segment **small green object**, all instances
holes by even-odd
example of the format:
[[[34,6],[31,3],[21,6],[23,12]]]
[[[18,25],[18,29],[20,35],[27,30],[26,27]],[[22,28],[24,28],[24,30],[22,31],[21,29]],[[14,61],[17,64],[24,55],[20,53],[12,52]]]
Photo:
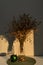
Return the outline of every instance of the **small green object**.
[[[16,59],[16,57],[13,58]]]
[[[10,60],[11,58],[11,62],[13,62],[17,61],[17,55],[11,55]]]

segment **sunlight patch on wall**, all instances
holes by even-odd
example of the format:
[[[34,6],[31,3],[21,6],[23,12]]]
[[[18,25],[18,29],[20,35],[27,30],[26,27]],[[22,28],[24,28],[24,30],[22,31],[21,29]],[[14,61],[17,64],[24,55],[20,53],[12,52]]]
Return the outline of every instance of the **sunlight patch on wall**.
[[[12,53],[18,55],[20,55],[20,43],[18,39],[16,37],[16,40],[14,40],[12,49]]]
[[[0,35],[0,53],[7,53],[8,51],[8,45],[9,45],[7,40],[6,39],[3,35]]]
[[[24,55],[29,56],[34,56],[34,30],[31,30],[27,35],[26,39],[24,43]]]

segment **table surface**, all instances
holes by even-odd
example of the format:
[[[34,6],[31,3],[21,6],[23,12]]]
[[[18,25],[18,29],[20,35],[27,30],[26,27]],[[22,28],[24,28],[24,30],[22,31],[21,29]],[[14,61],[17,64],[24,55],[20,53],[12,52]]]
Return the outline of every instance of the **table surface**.
[[[26,58],[26,61],[24,62],[19,62],[17,61],[13,63],[9,60],[10,56],[3,56],[5,57],[0,56],[0,65],[27,65],[25,64],[30,65],[35,65],[33,64],[38,65],[43,65],[43,56],[39,56],[32,58],[28,58],[30,57]],[[36,62],[36,63],[35,64],[35,62]]]

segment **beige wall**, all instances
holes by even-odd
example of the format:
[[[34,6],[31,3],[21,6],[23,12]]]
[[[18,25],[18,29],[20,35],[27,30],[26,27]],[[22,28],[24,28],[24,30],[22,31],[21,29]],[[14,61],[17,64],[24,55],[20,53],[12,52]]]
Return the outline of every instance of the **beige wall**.
[[[14,40],[12,49],[12,53],[15,54],[20,55],[20,43],[18,39],[16,37],[16,40]]]
[[[32,30],[27,34],[26,39],[24,42],[23,51],[22,55],[29,56],[34,56],[34,31]],[[5,37],[1,35],[0,38],[0,53],[4,53],[3,52],[7,53],[8,51],[8,42]],[[21,55],[20,50],[20,43],[18,39],[16,38],[17,39],[13,41],[12,51],[12,55],[13,54]]]
[[[0,53],[7,53],[8,51],[8,42],[4,36],[2,35],[0,35]]]
[[[24,55],[29,56],[34,56],[34,31],[32,30],[27,34],[26,39],[24,43]]]
[[[32,30],[27,34],[26,39],[24,42],[23,52],[22,55],[29,56],[34,56],[34,31]],[[12,46],[13,50],[13,53],[19,55],[21,55],[20,50],[20,43],[18,39],[16,39],[13,43],[13,48]]]

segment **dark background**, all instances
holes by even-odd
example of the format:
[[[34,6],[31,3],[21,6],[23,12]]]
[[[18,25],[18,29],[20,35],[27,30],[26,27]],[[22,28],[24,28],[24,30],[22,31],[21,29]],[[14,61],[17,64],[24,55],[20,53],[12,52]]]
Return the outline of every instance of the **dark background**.
[[[34,49],[35,55],[43,55],[43,0],[0,0],[0,34],[5,34],[5,32],[7,32],[9,26],[8,25],[12,20],[12,19],[14,15],[15,15],[17,19],[19,14],[28,13],[26,14],[30,13],[32,15],[33,19],[34,17],[37,18],[37,19],[42,21],[42,22],[38,28],[40,30],[36,33],[35,34],[35,38]]]

